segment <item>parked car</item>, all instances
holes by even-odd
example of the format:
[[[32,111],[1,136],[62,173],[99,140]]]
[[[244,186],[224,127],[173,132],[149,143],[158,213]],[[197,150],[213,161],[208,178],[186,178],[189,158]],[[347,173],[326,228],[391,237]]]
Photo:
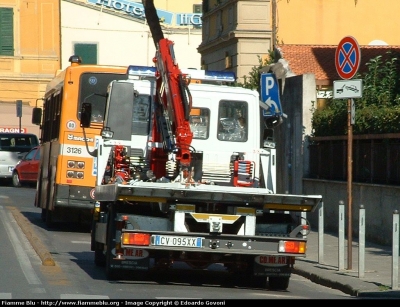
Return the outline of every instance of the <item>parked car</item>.
[[[14,187],[20,187],[24,184],[36,184],[38,176],[39,167],[40,159],[40,147],[36,146],[31,149],[16,165],[13,171],[12,176],[12,182]]]
[[[7,133],[3,132],[5,133],[0,133],[0,179],[4,180],[11,181],[14,167],[32,148],[39,145],[39,141],[38,137],[34,134],[28,133]]]

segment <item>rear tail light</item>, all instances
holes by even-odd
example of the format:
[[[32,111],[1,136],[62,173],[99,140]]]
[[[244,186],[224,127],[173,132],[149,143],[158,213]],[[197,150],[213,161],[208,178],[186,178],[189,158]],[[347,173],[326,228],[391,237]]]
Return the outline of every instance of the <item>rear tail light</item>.
[[[125,245],[130,245],[149,246],[150,244],[150,234],[134,233],[128,233],[124,232],[122,235],[122,244]]]
[[[306,242],[298,241],[280,241],[279,244],[278,251],[282,253],[288,253],[305,254],[306,252]]]

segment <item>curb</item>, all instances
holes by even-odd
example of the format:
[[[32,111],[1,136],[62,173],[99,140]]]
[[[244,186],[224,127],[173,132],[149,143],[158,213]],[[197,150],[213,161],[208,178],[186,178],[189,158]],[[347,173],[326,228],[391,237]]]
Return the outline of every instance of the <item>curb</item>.
[[[294,268],[293,273],[301,276],[306,278],[315,283],[319,284],[323,286],[328,287],[335,289],[352,296],[358,296],[358,290],[353,289],[350,285],[341,283],[336,281],[332,281],[332,280],[307,271],[299,268]]]
[[[42,261],[42,265],[47,266],[56,266],[55,262],[45,246],[35,233],[29,222],[20,212],[17,208],[8,206],[7,209],[10,210],[21,229]]]

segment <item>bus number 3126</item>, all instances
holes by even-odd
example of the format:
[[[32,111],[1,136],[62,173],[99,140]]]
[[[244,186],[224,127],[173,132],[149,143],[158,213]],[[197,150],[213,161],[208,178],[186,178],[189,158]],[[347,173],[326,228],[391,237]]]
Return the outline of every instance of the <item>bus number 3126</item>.
[[[81,148],[71,147],[67,147],[66,149],[66,153],[69,154],[80,154],[82,153],[82,149]]]

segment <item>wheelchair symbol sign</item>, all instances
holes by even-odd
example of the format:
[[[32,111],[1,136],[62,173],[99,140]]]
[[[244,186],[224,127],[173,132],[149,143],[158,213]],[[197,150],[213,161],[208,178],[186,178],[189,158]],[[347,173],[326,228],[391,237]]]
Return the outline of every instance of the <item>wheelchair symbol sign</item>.
[[[260,83],[261,94],[261,98],[262,102],[260,104],[263,109],[263,116],[268,117],[278,115],[282,115],[282,111],[279,92],[279,85],[276,78],[275,74],[269,73],[261,74]]]

